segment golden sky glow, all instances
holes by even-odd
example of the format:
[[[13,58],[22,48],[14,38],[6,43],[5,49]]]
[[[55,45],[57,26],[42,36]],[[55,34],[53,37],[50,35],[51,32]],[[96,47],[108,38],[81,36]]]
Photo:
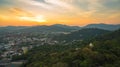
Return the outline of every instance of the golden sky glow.
[[[119,20],[120,14],[120,0],[0,0],[0,26],[9,26],[7,25],[16,26],[25,26],[42,25],[47,25],[58,24],[75,25],[81,26],[94,23],[102,23],[115,24],[119,24],[120,22],[120,18]]]

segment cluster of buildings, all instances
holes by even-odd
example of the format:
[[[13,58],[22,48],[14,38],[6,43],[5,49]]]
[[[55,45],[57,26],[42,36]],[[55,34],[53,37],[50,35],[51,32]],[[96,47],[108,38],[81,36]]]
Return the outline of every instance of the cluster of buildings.
[[[14,65],[18,65],[14,67],[20,67],[20,63],[19,65],[17,60],[17,63],[12,63],[11,59],[12,60],[13,57],[14,59],[14,56],[20,56],[24,54],[30,49],[32,48],[30,46],[26,47],[19,47],[13,43],[9,44],[11,43],[7,44],[4,44],[0,45],[0,51],[2,51],[0,55],[0,67],[12,67]],[[21,64],[22,64],[22,63],[20,60]]]
[[[0,49],[0,50],[4,52],[1,52],[1,53],[0,57],[5,58],[13,59],[12,58],[13,56],[18,55],[19,56],[25,53],[30,49],[33,48],[31,46],[23,47],[18,47],[17,45],[13,45],[7,44],[9,45],[2,45],[2,49]]]
[[[8,35],[10,36],[3,37],[2,41],[3,39],[3,42],[0,42],[0,51],[2,51],[0,55],[0,57],[4,57],[2,58],[7,57],[9,57],[10,58],[15,55],[21,55],[25,53],[30,49],[36,46],[38,46],[46,44],[53,45],[58,43],[58,41],[55,41],[49,38],[45,37],[40,37],[42,38],[33,36],[29,36],[23,35],[25,36],[21,35],[23,36],[15,35],[10,35],[12,36]]]

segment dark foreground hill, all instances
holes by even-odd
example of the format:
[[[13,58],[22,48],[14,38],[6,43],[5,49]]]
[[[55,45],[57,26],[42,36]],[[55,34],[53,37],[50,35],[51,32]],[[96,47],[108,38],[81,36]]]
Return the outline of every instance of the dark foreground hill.
[[[118,31],[111,32],[108,34],[104,34],[106,35],[99,36],[90,42],[91,43],[89,46],[89,43],[82,42],[78,42],[68,45],[63,45],[65,44],[59,45],[44,45],[33,49],[28,52],[25,57],[26,57],[25,59],[29,61],[27,63],[22,66],[25,67],[119,67],[120,65],[120,37],[119,33],[120,35],[120,30],[116,30]],[[80,45],[83,45],[84,44],[85,46],[80,47]]]

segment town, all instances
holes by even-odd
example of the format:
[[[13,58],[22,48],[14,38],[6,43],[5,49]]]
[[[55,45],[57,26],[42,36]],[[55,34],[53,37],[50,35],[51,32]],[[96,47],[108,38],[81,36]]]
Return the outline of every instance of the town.
[[[34,47],[38,47],[38,46],[47,44],[52,45],[59,43],[57,42],[59,41],[55,41],[47,37],[47,35],[40,34],[36,36],[32,34],[27,35],[22,33],[18,33],[20,34],[8,34],[0,37],[1,38],[0,47],[0,60],[1,58],[0,62],[0,66],[6,66],[4,67],[9,66],[10,66],[10,65],[13,61],[15,55],[16,56],[20,56],[26,53],[26,52]],[[20,62],[21,64],[24,62],[25,62],[25,60],[20,60],[19,63]],[[13,62],[18,62],[17,60]],[[18,64],[19,66],[20,64],[18,63]],[[21,63],[21,61],[23,62]]]

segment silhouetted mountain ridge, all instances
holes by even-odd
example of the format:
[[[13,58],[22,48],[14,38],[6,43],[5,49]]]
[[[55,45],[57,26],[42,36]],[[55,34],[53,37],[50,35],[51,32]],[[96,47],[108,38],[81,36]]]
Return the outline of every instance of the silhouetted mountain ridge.
[[[56,24],[48,26],[43,25],[39,26],[12,26],[0,27],[0,33],[4,33],[8,32],[6,33],[11,32],[25,32],[32,33],[30,32],[35,33],[33,32],[42,33],[40,32],[44,33],[59,32],[70,32],[80,30],[86,28],[95,28],[107,30],[113,31],[119,29],[120,28],[120,24],[116,25],[104,24],[90,24],[83,27],[75,26],[71,26],[59,24]]]
[[[111,24],[106,24],[100,23],[102,24],[90,24],[85,26],[84,28],[97,28],[101,29],[108,30],[112,31],[117,30],[120,28],[120,24],[113,25]]]

